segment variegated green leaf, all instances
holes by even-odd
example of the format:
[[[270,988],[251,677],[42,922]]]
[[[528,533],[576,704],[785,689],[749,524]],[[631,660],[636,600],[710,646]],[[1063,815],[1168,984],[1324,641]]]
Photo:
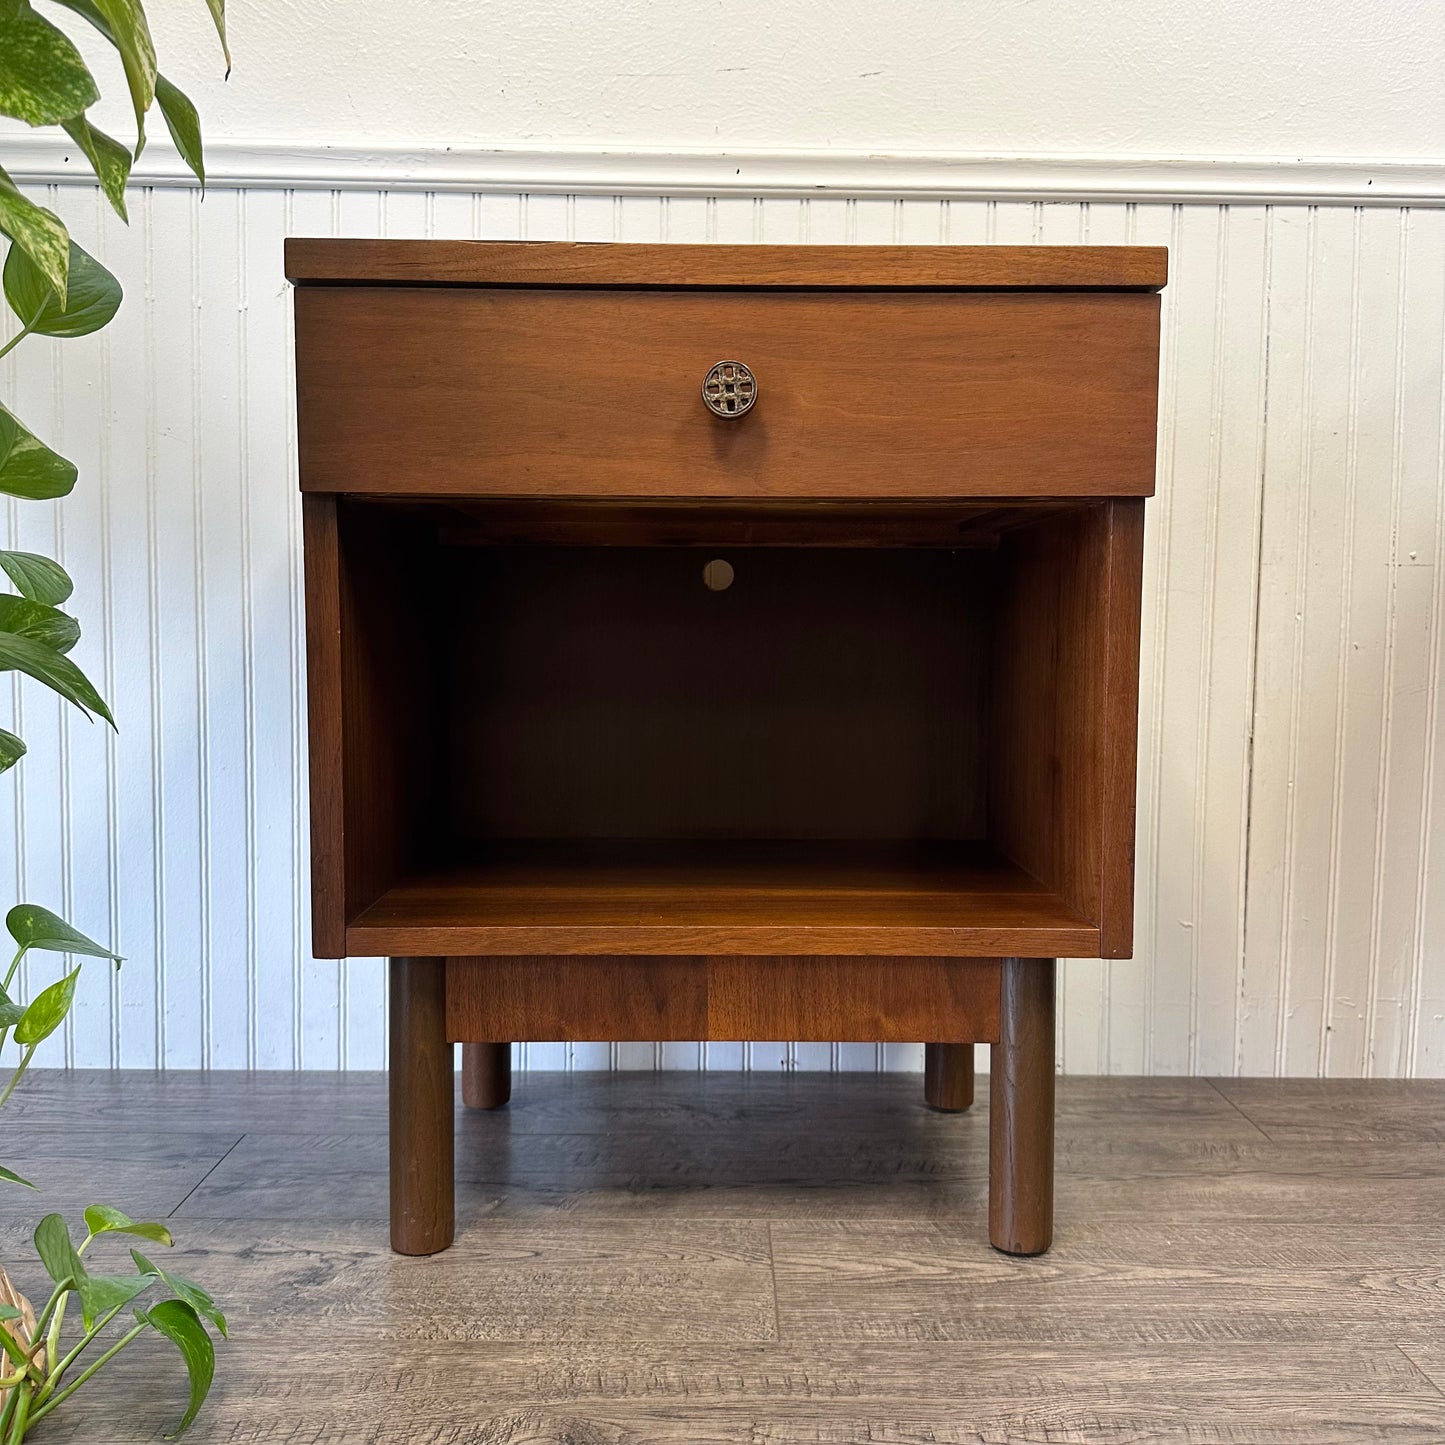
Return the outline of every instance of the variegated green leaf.
[[[54,0],[59,4],[83,16],[114,44],[120,56],[130,92],[137,128],[137,140],[133,155],[138,158],[144,147],[144,119],[154,97],[156,73],[156,55],[141,0]]]
[[[0,550],[0,567],[23,596],[50,605],[57,605],[65,601],[72,593],[73,585],[67,573],[58,563],[40,554]]]
[[[52,607],[22,597],[0,592],[0,631],[21,634],[63,653],[69,653],[81,636],[80,625],[76,619]]]
[[[75,116],[99,99],[99,91],[78,49],[65,33],[39,14],[27,3],[0,8],[0,113],[36,126],[54,124]]]
[[[6,172],[0,169],[0,230],[31,257],[61,298],[67,294],[67,276],[69,252],[69,235],[64,225],[56,215],[23,195]]]
[[[25,636],[0,632],[0,671],[13,670],[22,672],[47,686],[74,705],[99,717],[114,726],[114,721],[106,704],[84,673],[64,655]]]
[[[87,157],[111,205],[122,220],[128,220],[125,197],[132,161],[130,152],[125,146],[91,124],[84,114],[63,121],[63,127]]]
[[[0,492],[30,500],[46,500],[68,495],[75,484],[77,470],[74,465],[41,442],[7,411],[0,406]]]
[[[88,335],[108,324],[118,310],[123,294],[118,280],[104,267],[72,240],[69,247],[68,294],[63,308],[47,279],[25,252],[12,247],[3,268],[3,289],[9,306],[32,333],[55,338],[73,338]]]
[[[226,65],[226,76],[228,79],[232,63],[227,37],[225,13],[225,0],[206,0],[222,47]]]
[[[163,76],[157,76],[156,99],[173,141],[181,157],[203,185],[205,181],[202,143],[199,115],[194,105],[187,96]]]
[[[12,767],[24,756],[27,750],[26,745],[22,739],[8,730],[0,729],[0,772],[8,771]]]

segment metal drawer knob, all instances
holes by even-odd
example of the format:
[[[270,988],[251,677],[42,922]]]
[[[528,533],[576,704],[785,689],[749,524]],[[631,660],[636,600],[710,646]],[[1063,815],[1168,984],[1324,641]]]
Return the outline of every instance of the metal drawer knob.
[[[757,399],[758,387],[754,375],[744,363],[731,360],[722,360],[713,365],[704,379],[702,393],[705,404],[715,415],[727,419],[736,419],[751,409]]]

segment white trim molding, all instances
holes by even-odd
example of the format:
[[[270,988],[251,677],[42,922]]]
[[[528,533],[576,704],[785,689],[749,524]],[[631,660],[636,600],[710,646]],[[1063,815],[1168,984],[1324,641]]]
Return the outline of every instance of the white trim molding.
[[[325,146],[307,142],[218,140],[205,148],[209,184],[224,187],[447,192],[512,191],[535,193],[930,199],[989,199],[1164,203],[1404,206],[1445,206],[1445,161],[1101,155],[1004,156],[962,153],[871,153],[828,150],[760,151],[514,147]],[[17,182],[94,184],[85,160],[68,138],[47,134],[0,137],[0,159]],[[176,152],[159,144],[149,147],[133,175],[136,183],[165,187],[195,184]]]

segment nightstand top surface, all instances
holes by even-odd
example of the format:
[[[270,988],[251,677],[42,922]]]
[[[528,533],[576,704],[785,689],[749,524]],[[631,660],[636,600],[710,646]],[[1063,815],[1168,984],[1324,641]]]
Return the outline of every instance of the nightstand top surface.
[[[544,287],[653,287],[978,290],[1078,290],[1157,291],[1167,283],[1168,248],[1143,246],[873,246],[727,245],[292,238],[285,243],[286,276],[299,284],[441,285]]]

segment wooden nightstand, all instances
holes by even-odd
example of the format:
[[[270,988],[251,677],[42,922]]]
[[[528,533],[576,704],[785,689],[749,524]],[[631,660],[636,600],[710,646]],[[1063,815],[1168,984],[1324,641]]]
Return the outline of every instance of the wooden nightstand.
[[[292,240],[286,254],[295,295],[310,701],[315,952],[391,956],[392,1245],[406,1254],[440,1251],[453,1237],[452,1047],[463,1042],[466,1102],[485,1108],[507,1101],[510,1040],[674,1039],[929,1040],[926,1097],[938,1108],[968,1107],[974,1042],[992,1043],[990,1240],[1009,1253],[1041,1253],[1051,1240],[1055,957],[1126,957],[1131,949],[1138,642],[1144,499],[1154,488],[1159,290],[1167,258],[1158,248],[734,247]]]

